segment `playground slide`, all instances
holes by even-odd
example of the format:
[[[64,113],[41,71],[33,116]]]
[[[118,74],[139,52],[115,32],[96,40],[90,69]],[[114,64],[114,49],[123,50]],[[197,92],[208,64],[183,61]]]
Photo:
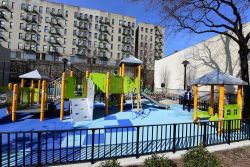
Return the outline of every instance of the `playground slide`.
[[[170,107],[168,105],[161,103],[155,100],[145,93],[143,92],[139,93],[141,94],[141,96],[145,97],[147,99],[151,102],[165,109],[168,109]]]

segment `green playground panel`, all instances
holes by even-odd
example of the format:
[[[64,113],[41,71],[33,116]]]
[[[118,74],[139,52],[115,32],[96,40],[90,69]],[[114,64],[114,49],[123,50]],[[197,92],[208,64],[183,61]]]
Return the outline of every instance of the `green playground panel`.
[[[230,126],[231,128],[229,129],[234,130],[239,130],[240,128],[240,122],[242,121],[238,120],[241,118],[240,107],[240,105],[238,104],[229,104],[224,106],[224,120],[232,120],[230,124],[231,124]],[[224,129],[225,131],[228,130],[228,122],[226,122],[228,121],[224,122]]]
[[[111,75],[110,78],[110,83],[109,92],[112,94],[118,94],[122,93],[122,85],[123,77],[114,75]]]
[[[106,78],[107,78],[106,74],[98,73],[91,73],[89,76],[89,77],[93,82],[95,86],[95,92],[98,93],[105,93],[106,91]]]
[[[132,79],[128,77],[124,77],[124,93],[135,92],[135,85]]]
[[[76,76],[70,77],[72,76],[67,76],[66,78],[66,82],[65,97],[67,99],[73,98],[75,97],[75,93],[77,80]]]
[[[197,117],[202,118],[210,118],[210,115],[208,111],[197,111]]]
[[[31,91],[30,87],[22,87],[24,88],[19,88],[18,91],[18,97],[20,97],[22,91],[23,95],[23,104],[19,104],[19,102],[17,108],[18,110],[23,109],[29,106],[30,104],[30,95]]]

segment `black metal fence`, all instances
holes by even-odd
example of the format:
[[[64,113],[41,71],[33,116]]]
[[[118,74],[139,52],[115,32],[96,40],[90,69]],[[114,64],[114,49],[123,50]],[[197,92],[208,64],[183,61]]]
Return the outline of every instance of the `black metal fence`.
[[[193,123],[183,123],[175,124],[155,125],[124,127],[115,127],[95,129],[83,129],[52,131],[40,131],[18,132],[6,132],[0,133],[0,166],[28,166],[39,165],[58,164],[82,162],[89,161],[93,163],[97,160],[122,157],[133,156],[139,157],[141,155],[162,152],[173,152],[197,146],[201,143],[205,145],[214,145],[224,143],[228,143],[250,139],[250,129],[245,120],[233,120],[229,121],[224,121],[221,135],[218,131],[218,122],[203,122],[199,124]]]

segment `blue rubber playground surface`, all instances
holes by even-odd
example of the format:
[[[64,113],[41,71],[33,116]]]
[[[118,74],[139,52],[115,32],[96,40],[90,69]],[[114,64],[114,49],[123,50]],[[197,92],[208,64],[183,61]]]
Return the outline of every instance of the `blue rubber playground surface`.
[[[68,114],[68,104],[66,101],[65,108],[65,120],[60,122],[59,117],[59,106],[57,106],[57,113],[45,113],[45,121],[40,123],[39,118],[39,114],[35,115],[29,114],[17,114],[18,121],[13,123],[11,120],[11,115],[7,115],[5,111],[7,109],[0,109],[0,131],[3,132],[29,131],[61,130],[70,129],[81,129],[115,127],[135,126],[142,125],[147,125],[166,124],[186,122],[192,122],[193,111],[189,112],[187,110],[183,111],[182,106],[178,104],[169,104],[171,108],[170,110],[160,109],[157,108],[147,102],[144,102],[144,114],[140,115],[137,115],[136,112],[132,112],[131,107],[131,103],[127,102],[124,107],[124,112],[120,112],[118,107],[109,107],[109,116],[104,116],[105,107],[103,103],[95,103],[94,114],[94,120],[90,121],[85,121],[76,123],[72,123]]]

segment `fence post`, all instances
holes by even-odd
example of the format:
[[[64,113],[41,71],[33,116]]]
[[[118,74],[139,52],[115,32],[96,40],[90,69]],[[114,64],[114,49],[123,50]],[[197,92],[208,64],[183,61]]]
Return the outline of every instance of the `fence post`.
[[[38,147],[37,145],[38,149],[37,147],[38,151],[37,149],[38,153],[37,151],[38,166],[42,165],[41,164],[41,132],[38,132]],[[46,152],[46,154],[47,154],[47,153]]]
[[[227,127],[228,129],[228,133],[227,144],[231,145],[230,144],[230,140],[231,136],[230,138],[231,130],[231,120],[228,120],[227,123],[228,123]]]
[[[136,158],[139,158],[139,128],[141,127],[137,127],[137,133],[136,146]]]
[[[207,139],[206,132],[207,127],[206,129],[207,125],[206,127],[207,122],[204,122],[203,125],[203,129],[204,127],[203,131],[204,135],[203,133],[203,143],[205,147],[207,143],[206,142]]]
[[[176,126],[178,125],[174,124],[173,125],[173,149],[172,150],[174,154],[176,151]]]
[[[91,152],[91,164],[95,163],[94,162],[94,146],[95,142],[94,144],[95,139],[94,141],[95,135],[95,129],[92,129],[92,139]]]

